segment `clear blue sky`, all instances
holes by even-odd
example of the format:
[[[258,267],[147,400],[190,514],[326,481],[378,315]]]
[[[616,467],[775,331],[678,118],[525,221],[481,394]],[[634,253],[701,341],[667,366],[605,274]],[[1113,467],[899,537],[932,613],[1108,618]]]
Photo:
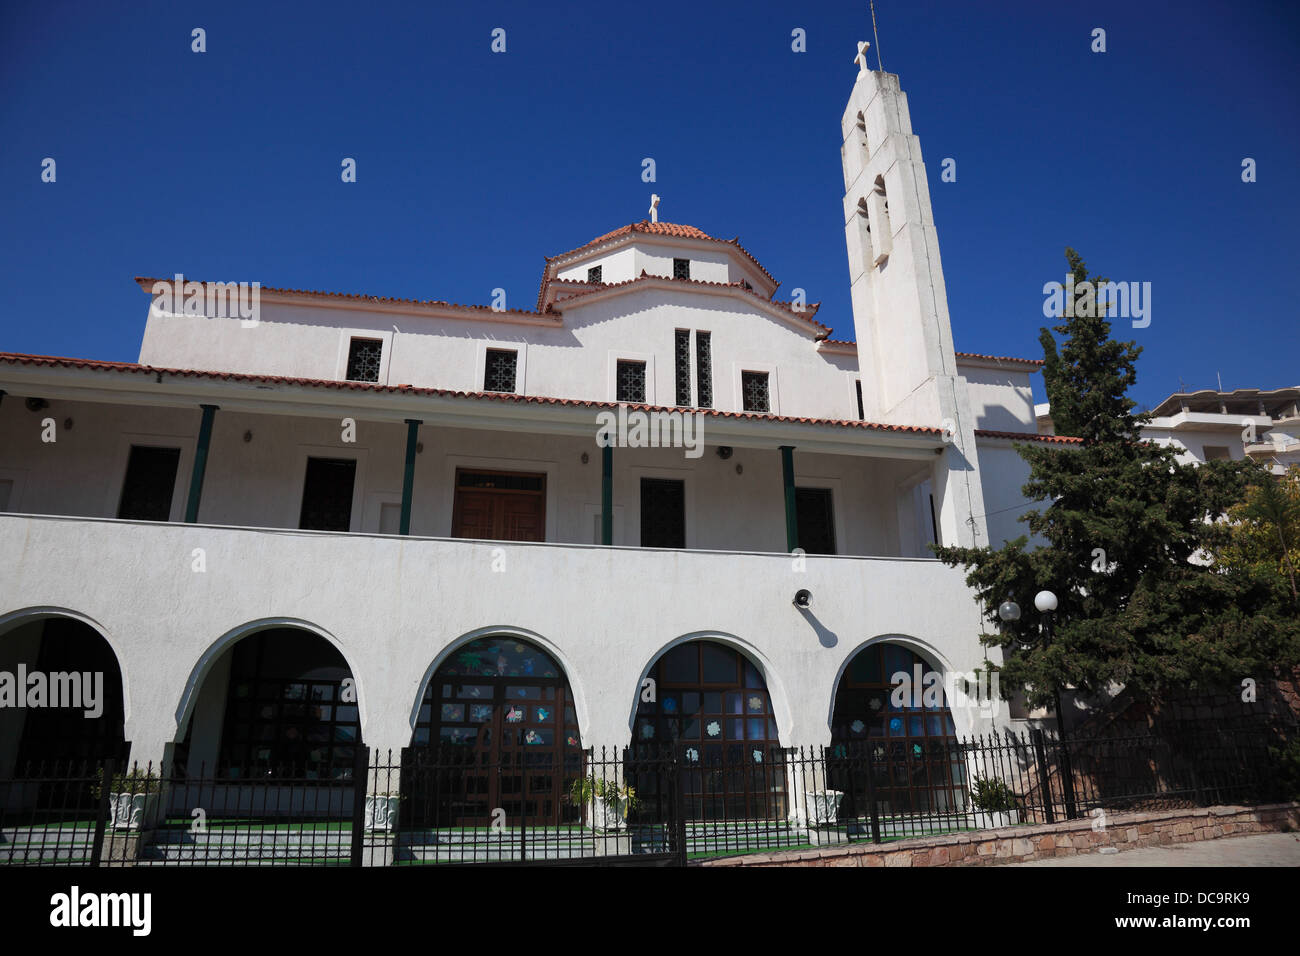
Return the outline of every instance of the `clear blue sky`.
[[[0,265],[7,291],[0,309],[0,350],[135,360],[148,304],[133,275],[168,275],[486,304],[499,285],[513,307],[533,307],[544,259],[645,215],[651,190],[664,196],[660,218],[740,240],[789,289],[803,287],[837,337],[852,338],[842,221],[839,120],[854,78],[855,40],[871,38],[866,3],[658,2],[651,4],[436,3],[71,3],[7,0],[0,9]],[[928,167],[957,349],[1038,358],[1044,282],[1063,278],[1066,244],[1112,280],[1152,282],[1151,327],[1116,329],[1144,347],[1135,399],[1152,405],[1184,382],[1196,387],[1276,387],[1300,384],[1294,278],[1299,215],[1298,3],[878,1],[884,69],[900,74]],[[358,160],[358,183],[340,182],[342,157]],[[942,158],[957,159],[957,182],[939,182]],[[191,28],[207,30],[207,53],[191,53]],[[1107,30],[1107,53],[1090,52],[1092,28]],[[507,53],[490,52],[492,28],[506,29]],[[42,158],[57,160],[57,183],[41,183]],[[1241,182],[1242,158],[1257,160],[1258,182]],[[656,159],[657,183],[641,182],[641,159]],[[791,30],[806,29],[807,53],[791,52]]]

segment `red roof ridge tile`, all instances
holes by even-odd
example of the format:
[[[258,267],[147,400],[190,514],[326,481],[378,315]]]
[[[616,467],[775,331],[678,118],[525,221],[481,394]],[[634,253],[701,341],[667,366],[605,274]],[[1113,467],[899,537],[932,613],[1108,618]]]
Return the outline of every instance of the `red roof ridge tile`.
[[[954,353],[957,358],[970,358],[974,359],[1040,366],[1044,364],[1043,360],[991,355],[978,353],[957,351]]]
[[[261,292],[367,302],[445,308],[497,314],[513,314],[534,317],[545,317],[548,313],[534,310],[512,309],[499,309],[486,305],[470,305],[450,302],[445,300],[425,300],[358,293],[330,292],[317,290],[295,289],[260,285]],[[146,283],[173,282],[173,278],[166,279],[153,277],[135,276],[135,281],[143,288]],[[191,279],[187,277],[186,282],[191,281],[201,284],[209,284],[210,280]]]
[[[983,429],[974,429],[975,437],[999,438],[1024,441],[1036,441],[1052,443],[1073,444],[1081,444],[1085,441],[1081,438],[1068,436],[1046,435],[1032,432],[1019,432]]]
[[[770,281],[779,285],[775,279],[757,259],[739,242],[739,237],[729,240],[720,239],[712,236],[694,226],[663,222],[650,222],[644,219],[638,222],[622,226],[569,251],[553,256],[544,257],[547,263],[573,255],[605,241],[636,233],[655,235],[665,235],[676,238],[696,239],[733,245],[754,264],[757,269]]]

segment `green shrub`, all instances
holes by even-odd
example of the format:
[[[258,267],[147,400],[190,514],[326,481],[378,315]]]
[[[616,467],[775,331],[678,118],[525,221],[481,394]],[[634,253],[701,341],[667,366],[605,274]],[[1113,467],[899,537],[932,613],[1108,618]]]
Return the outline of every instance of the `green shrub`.
[[[153,769],[143,772],[137,770],[130,772],[119,772],[114,774],[109,790],[110,794],[128,793],[133,795],[160,792],[161,786],[158,774]],[[97,782],[90,788],[91,796],[97,800],[101,799],[104,775],[103,768],[99,767],[96,773]]]
[[[1002,780],[994,778],[975,777],[971,789],[972,802],[976,809],[986,812],[1004,812],[1019,809],[1019,803],[1015,794]]]

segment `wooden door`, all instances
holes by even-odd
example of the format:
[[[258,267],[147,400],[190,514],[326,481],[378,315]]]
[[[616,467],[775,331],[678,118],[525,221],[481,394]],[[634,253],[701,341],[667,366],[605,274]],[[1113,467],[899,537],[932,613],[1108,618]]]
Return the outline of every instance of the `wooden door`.
[[[452,537],[488,540],[545,541],[545,474],[539,474],[477,471],[458,468],[453,514]]]

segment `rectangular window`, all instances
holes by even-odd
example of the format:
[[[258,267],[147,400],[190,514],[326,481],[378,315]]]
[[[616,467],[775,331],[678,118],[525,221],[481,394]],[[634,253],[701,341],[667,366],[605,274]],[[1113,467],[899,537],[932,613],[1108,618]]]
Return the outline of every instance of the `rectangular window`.
[[[832,497],[832,489],[796,488],[796,510],[798,530],[798,546],[808,554],[836,555]]]
[[[697,395],[698,407],[703,408],[712,408],[711,333],[706,331],[696,331],[696,357]]]
[[[641,547],[685,548],[685,536],[684,482],[680,480],[641,478]]]
[[[742,381],[743,407],[745,411],[766,412],[770,411],[769,380],[768,372],[748,371],[742,371]]]
[[[642,361],[618,360],[617,365],[616,388],[616,400],[620,402],[641,403],[646,402],[646,363]]]
[[[681,406],[691,406],[691,367],[690,330],[677,329],[675,333],[676,389],[676,405]]]
[[[673,263],[673,277],[676,279],[690,279],[690,260],[682,258],[674,258]]]
[[[161,521],[169,521],[181,449],[132,445],[117,516],[123,519]]]
[[[356,461],[349,459],[308,458],[299,527],[303,529],[346,532],[350,530]]]
[[[383,340],[360,338],[351,338],[346,376],[349,381],[378,382]]]
[[[1211,446],[1207,445],[1203,447],[1204,460],[1208,461],[1217,460],[1231,460],[1231,455],[1228,446]]]
[[[855,383],[857,402],[858,416],[859,420],[865,420],[865,415],[862,388],[861,380],[859,378]]]
[[[486,354],[484,380],[484,391],[512,393],[516,391],[517,365],[518,351],[510,350],[487,349]]]
[[[590,283],[602,283],[602,266],[589,267],[587,273],[587,281]]]

